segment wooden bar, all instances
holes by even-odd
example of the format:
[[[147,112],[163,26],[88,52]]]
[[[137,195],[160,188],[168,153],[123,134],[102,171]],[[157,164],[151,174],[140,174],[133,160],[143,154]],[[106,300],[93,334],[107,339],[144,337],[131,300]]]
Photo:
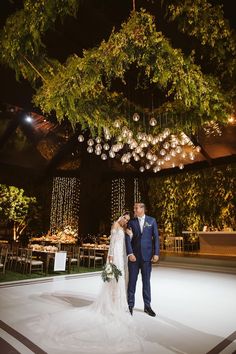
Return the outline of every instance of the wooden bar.
[[[198,234],[200,243],[200,253],[203,254],[207,254],[231,256],[236,256],[236,231],[215,231],[203,232],[198,231],[200,232],[195,232]]]

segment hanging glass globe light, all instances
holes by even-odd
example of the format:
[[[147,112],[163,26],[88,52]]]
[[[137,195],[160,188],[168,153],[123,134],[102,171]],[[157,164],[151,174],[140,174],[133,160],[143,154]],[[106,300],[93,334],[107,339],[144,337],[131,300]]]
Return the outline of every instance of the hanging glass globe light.
[[[142,137],[143,135],[140,131],[137,135],[137,139],[140,140],[142,140]]]
[[[146,169],[150,169],[151,166],[148,162],[145,166]]]
[[[165,138],[170,135],[170,132],[169,128],[165,128],[163,133],[165,137]]]
[[[89,139],[87,142],[87,143],[89,146],[93,146],[94,144],[94,143],[93,139]]]
[[[154,155],[152,157],[152,161],[156,162],[158,158],[156,157],[158,156]]]
[[[165,150],[169,149],[170,145],[169,142],[165,142],[163,145],[164,149],[167,149]]]
[[[168,153],[165,157],[164,155],[164,160],[166,161],[170,161],[171,157]]]
[[[164,156],[166,154],[166,150],[165,149],[161,149],[160,151],[160,155]]]
[[[153,136],[150,134],[148,134],[147,137],[147,142],[151,143],[153,140]]]
[[[97,144],[100,144],[101,143],[101,139],[102,138],[98,137],[95,139]]]
[[[149,150],[146,155],[146,158],[149,160],[151,160],[153,155],[152,154]]]
[[[92,153],[93,151],[93,147],[92,146],[88,146],[87,151],[88,153]]]
[[[97,144],[95,147],[96,151],[97,149],[101,150],[102,149],[102,145],[101,144]]]
[[[81,142],[85,141],[84,140],[84,136],[83,135],[79,135],[78,137],[78,141]]]
[[[196,151],[199,152],[201,151],[201,147],[200,146],[196,146]]]
[[[172,149],[170,152],[171,156],[175,157],[176,155],[176,151]]]
[[[176,166],[175,163],[172,163],[171,166],[173,168],[177,167]]]
[[[114,127],[116,128],[120,128],[120,124],[121,125],[119,120],[115,120],[114,123]]]
[[[175,150],[177,152],[175,153],[179,153],[178,154],[182,152],[182,150],[181,146],[177,146]]]
[[[191,152],[189,153],[189,157],[191,160],[195,160],[195,156],[193,152]]]
[[[139,161],[140,159],[139,154],[138,156],[137,154],[133,157],[135,161]]]
[[[116,157],[115,156],[115,152],[112,150],[109,151],[109,156],[112,158]]]
[[[161,169],[161,167],[160,166],[156,166],[153,168],[153,172],[156,173],[160,171]]]
[[[144,157],[145,155],[144,151],[142,151],[139,153],[140,157]]]
[[[133,121],[137,122],[138,120],[139,122],[140,117],[138,113],[134,113],[133,116]]]
[[[157,121],[154,117],[153,117],[152,117],[149,122],[150,125],[154,127],[155,125],[156,127]]]
[[[109,150],[110,148],[109,144],[107,143],[106,142],[103,146],[104,150]]]
[[[139,169],[140,172],[144,172],[145,169],[142,165]]]
[[[96,155],[101,155],[101,150],[100,149],[96,149],[95,152]]]
[[[103,153],[102,155],[101,153],[101,158],[102,160],[106,160],[107,158],[107,154]]]
[[[183,152],[181,155],[182,158],[186,158],[187,155],[186,152]]]
[[[179,164],[179,169],[183,169],[184,168],[184,164],[182,163]]]

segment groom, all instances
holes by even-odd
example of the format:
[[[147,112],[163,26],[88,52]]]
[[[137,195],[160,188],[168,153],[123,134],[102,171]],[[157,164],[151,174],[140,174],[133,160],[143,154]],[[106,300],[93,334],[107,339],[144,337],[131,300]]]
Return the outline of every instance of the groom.
[[[135,296],[136,284],[139,272],[141,268],[143,288],[144,312],[151,316],[156,317],[156,313],[152,310],[150,305],[151,301],[151,292],[150,279],[152,266],[151,262],[157,262],[159,258],[159,238],[157,224],[156,220],[152,217],[145,215],[145,205],[142,203],[134,203],[134,211],[135,217],[129,221],[128,228],[132,230],[133,236],[132,238],[126,233],[126,246],[128,258],[129,275],[128,292],[128,303],[131,316],[133,313],[133,309],[135,302]]]

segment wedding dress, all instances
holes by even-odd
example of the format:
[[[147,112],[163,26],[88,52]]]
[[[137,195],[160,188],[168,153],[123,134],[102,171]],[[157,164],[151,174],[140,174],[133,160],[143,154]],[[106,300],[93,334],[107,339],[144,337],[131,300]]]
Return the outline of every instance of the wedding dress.
[[[109,282],[103,283],[100,293],[96,299],[91,305],[69,309],[46,315],[38,316],[28,319],[27,326],[27,336],[32,339],[43,349],[50,354],[55,354],[76,353],[80,354],[125,353],[155,353],[156,350],[152,343],[145,341],[145,329],[137,326],[135,320],[130,314],[128,310],[126,294],[128,274],[127,269],[127,258],[125,244],[125,235],[123,229],[119,227],[112,229],[110,244],[108,255],[113,255],[113,263],[121,270],[122,274],[117,281],[113,279]]]

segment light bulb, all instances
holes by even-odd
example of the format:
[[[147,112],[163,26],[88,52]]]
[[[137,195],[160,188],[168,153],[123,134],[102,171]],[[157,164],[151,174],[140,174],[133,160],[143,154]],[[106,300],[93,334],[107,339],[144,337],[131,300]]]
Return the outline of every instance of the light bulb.
[[[78,141],[81,142],[85,141],[84,140],[84,139],[83,135],[79,135],[78,137]]]
[[[133,121],[137,122],[138,120],[139,122],[140,117],[138,113],[134,113],[133,116]]]
[[[89,146],[88,147],[87,149],[88,153],[92,153],[93,151],[93,147]]]
[[[157,122],[157,120],[153,117],[152,117],[149,122],[150,125],[152,126],[156,126]]]
[[[88,145],[90,146],[94,145],[94,143],[93,139],[89,139],[87,142]]]
[[[102,160],[106,160],[107,158],[107,156],[104,152],[102,155],[101,153],[101,158]]]

